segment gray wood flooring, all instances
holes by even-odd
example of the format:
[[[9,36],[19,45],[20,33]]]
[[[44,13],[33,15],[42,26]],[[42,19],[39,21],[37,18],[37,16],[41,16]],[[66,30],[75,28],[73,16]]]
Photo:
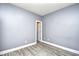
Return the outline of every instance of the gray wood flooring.
[[[67,51],[61,49],[47,44],[40,42],[38,42],[38,44],[27,47],[19,50],[15,51],[2,55],[3,56],[79,56],[78,54],[75,54],[71,52]]]

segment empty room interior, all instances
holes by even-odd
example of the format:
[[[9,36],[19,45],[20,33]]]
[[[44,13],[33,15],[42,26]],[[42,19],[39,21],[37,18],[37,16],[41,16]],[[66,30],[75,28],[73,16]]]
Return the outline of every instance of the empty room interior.
[[[35,3],[37,4],[33,3],[34,4],[30,3],[0,3],[0,56],[79,56],[79,4],[77,3]]]

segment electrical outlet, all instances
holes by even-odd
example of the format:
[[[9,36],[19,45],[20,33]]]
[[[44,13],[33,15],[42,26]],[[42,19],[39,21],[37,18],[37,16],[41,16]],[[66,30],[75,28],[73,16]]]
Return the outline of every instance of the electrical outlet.
[[[27,43],[27,40],[23,41],[26,43]]]

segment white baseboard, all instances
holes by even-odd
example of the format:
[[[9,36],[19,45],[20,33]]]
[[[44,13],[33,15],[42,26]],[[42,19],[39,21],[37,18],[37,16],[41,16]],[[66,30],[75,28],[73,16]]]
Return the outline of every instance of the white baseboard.
[[[55,44],[45,41],[41,40],[40,42],[41,42],[54,46],[65,50],[71,52],[78,54],[79,54],[79,51],[72,49],[65,47]]]
[[[5,50],[6,51],[1,51],[0,54],[1,55],[14,51],[27,47],[33,45],[37,44],[37,42],[33,42],[35,43],[32,43],[22,46],[11,49]]]
[[[68,51],[78,54],[79,54],[79,51],[65,47],[55,44],[45,41],[41,40],[39,41],[53,46],[66,50],[67,51]],[[11,49],[3,51],[0,51],[0,55],[1,55],[14,51],[27,47],[33,45],[37,44],[37,42],[36,42],[22,46]]]

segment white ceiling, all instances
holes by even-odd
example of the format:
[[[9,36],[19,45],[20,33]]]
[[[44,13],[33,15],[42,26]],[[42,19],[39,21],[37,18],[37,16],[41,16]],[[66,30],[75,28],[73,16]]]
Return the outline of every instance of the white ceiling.
[[[73,5],[73,3],[51,3],[53,4],[46,3],[42,4],[44,3],[40,4],[35,4],[29,3],[31,4],[25,3],[12,3],[15,5],[25,9],[32,12],[42,16],[52,12],[56,11],[60,9],[68,6]]]

